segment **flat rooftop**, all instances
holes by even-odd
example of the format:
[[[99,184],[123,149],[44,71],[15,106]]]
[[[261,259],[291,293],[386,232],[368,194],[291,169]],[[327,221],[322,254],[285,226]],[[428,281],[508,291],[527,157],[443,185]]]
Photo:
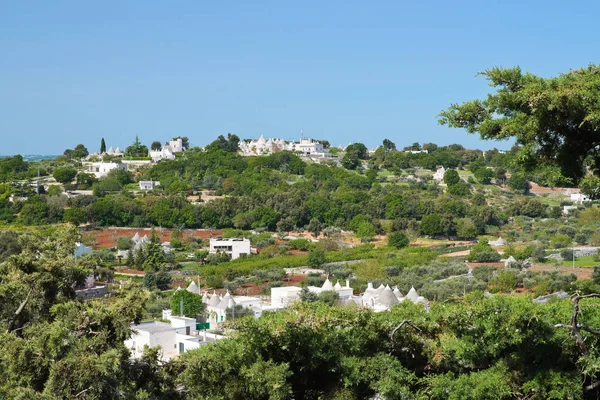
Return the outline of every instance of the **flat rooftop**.
[[[150,322],[141,323],[137,325],[133,324],[130,325],[131,329],[138,331],[145,331],[151,333],[155,333],[164,332],[172,330],[175,331],[176,328],[173,327],[169,324],[161,322],[154,321]]]

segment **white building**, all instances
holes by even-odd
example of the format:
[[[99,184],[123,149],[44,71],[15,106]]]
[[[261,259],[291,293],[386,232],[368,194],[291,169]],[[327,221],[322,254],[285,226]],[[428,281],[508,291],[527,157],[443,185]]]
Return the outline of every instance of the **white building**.
[[[285,150],[300,153],[301,156],[322,158],[325,157],[332,157],[328,150],[324,149],[322,143],[315,141],[310,138],[301,138],[299,142],[286,142],[280,138],[266,139],[261,135],[259,139],[247,142],[242,140],[239,144],[240,153],[245,156],[262,155],[267,155]]]
[[[249,239],[243,238],[244,239],[236,238],[225,239],[223,238],[210,238],[210,244],[209,253],[214,254],[221,252],[225,253],[230,256],[232,260],[239,258],[241,256],[246,256],[251,254],[251,243]]]
[[[271,139],[266,139],[261,135],[259,139],[247,142],[245,141],[241,141],[238,146],[242,155],[247,156],[266,155],[278,152],[285,150],[290,150],[288,144],[281,139],[277,138]]]
[[[501,237],[500,236],[497,240],[493,241],[488,241],[488,244],[493,247],[499,247],[506,246],[507,244],[506,240],[505,240]]]
[[[133,246],[132,245],[131,251],[135,253],[138,249],[143,249],[145,248],[148,237],[146,234],[142,238],[137,231],[132,238]],[[117,253],[117,257],[121,257],[125,259],[127,259],[127,258],[129,254],[129,250],[118,250]]]
[[[324,156],[325,152],[322,144],[318,142],[314,141],[310,138],[301,138],[299,142],[294,144],[294,150],[299,152],[303,155],[317,155]]]
[[[444,167],[442,166],[434,173],[433,178],[434,180],[438,182],[438,183],[443,182],[445,173],[446,171]]]
[[[139,181],[139,186],[140,190],[153,190],[158,186],[160,185],[160,181],[154,181],[150,180],[152,181]]]
[[[110,171],[119,169],[123,170],[127,170],[127,165],[121,163],[109,162],[88,162],[82,164],[87,168],[86,172],[89,174],[93,174],[96,178],[102,178],[107,176]]]
[[[113,149],[113,147],[111,147],[105,152],[97,152],[88,154],[84,159],[89,160],[93,158],[97,158],[101,159],[105,156],[122,157],[124,156],[124,154],[119,148]]]
[[[151,157],[153,162],[157,162],[164,159],[169,160],[173,160],[176,158],[175,154],[180,153],[184,151],[182,138],[178,138],[170,141],[159,150],[151,150],[148,155]]]
[[[286,287],[279,287],[271,288],[271,305],[276,308],[283,308],[287,307],[294,302],[300,300],[300,294],[302,288],[291,286]],[[348,280],[346,280],[346,286],[341,286],[339,282],[334,285],[327,279],[321,287],[309,286],[306,288],[317,295],[325,291],[334,291],[338,293],[339,299],[343,302],[345,302],[352,299],[353,293],[353,289],[351,288]]]
[[[590,201],[589,197],[581,193],[571,193],[570,196],[571,203],[572,202],[576,204],[583,204],[581,203],[586,202]]]
[[[219,296],[214,290],[212,294],[205,292],[202,297],[202,301],[205,305],[209,316],[208,320],[210,329],[217,329],[219,324],[227,320],[227,309],[234,309],[233,313],[235,317],[235,308],[240,306],[252,311],[253,316],[257,318],[261,316],[263,311],[274,309],[269,305],[264,303],[259,297],[245,296],[233,296],[228,292],[223,296]],[[188,286],[188,292],[190,289]]]
[[[389,310],[394,305],[402,302],[408,300],[416,304],[422,304],[428,307],[428,301],[423,296],[419,296],[418,292],[412,286],[406,296],[403,296],[399,289],[396,286],[393,291],[388,284],[385,288],[382,283],[376,290],[372,283],[368,283],[368,286],[363,295],[357,298],[362,306],[372,309],[377,312]]]
[[[163,319],[168,319],[170,323],[159,322],[157,321],[142,323],[137,325],[133,324],[130,326],[133,331],[131,338],[125,341],[126,347],[130,349],[133,358],[139,358],[143,353],[145,346],[152,347],[160,346],[162,350],[161,361],[167,361],[186,351],[199,348],[201,345],[224,338],[223,336],[209,333],[196,331],[196,320],[193,318],[171,316],[170,310],[164,310],[169,312],[163,312]]]

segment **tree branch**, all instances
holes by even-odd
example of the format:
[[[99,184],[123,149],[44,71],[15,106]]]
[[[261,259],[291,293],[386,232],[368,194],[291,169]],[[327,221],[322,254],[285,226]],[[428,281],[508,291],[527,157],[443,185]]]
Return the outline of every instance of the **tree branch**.
[[[23,310],[27,303],[33,290],[34,289],[30,289],[30,290],[27,294],[26,298],[21,302],[18,308],[15,312],[10,322],[8,330],[12,332],[12,331],[16,331],[14,328],[14,326],[16,319]]]

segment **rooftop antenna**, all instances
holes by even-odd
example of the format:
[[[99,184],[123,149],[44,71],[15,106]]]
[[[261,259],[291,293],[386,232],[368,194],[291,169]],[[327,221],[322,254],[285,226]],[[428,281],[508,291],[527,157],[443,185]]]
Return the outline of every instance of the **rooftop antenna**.
[[[301,127],[300,136],[302,140],[303,138],[303,130]]]

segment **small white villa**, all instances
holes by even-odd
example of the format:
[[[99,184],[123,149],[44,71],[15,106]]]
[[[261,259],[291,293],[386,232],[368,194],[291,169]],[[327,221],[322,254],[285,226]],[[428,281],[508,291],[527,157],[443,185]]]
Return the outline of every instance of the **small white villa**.
[[[86,173],[92,174],[97,178],[103,178],[107,176],[110,171],[119,169],[123,170],[127,170],[127,165],[122,163],[110,162],[86,162],[82,164],[86,169]]]
[[[150,180],[152,181],[139,181],[139,186],[140,190],[153,190],[158,186],[160,185],[160,181],[154,181]]]
[[[182,138],[178,138],[170,141],[166,144],[159,150],[153,150],[149,151],[149,155],[154,163],[165,159],[168,160],[174,160],[176,156],[175,155],[176,153],[180,153],[184,151]]]
[[[165,310],[163,313],[163,319],[171,321],[168,323],[156,321],[141,323],[137,325],[133,324],[130,326],[134,333],[125,343],[126,347],[130,349],[132,358],[141,358],[145,346],[152,347],[160,346],[162,352],[161,357],[161,361],[167,361],[176,356],[187,351],[198,348],[206,343],[225,338],[222,336],[204,331],[200,332],[196,330],[196,320],[193,318],[188,318],[180,316],[172,316],[170,310]]]
[[[219,252],[225,253],[230,256],[232,260],[236,259],[242,256],[246,256],[250,255],[252,251],[251,247],[251,243],[249,239],[243,238],[231,238],[227,239],[223,238],[211,238],[210,243],[209,254],[215,254]]]

